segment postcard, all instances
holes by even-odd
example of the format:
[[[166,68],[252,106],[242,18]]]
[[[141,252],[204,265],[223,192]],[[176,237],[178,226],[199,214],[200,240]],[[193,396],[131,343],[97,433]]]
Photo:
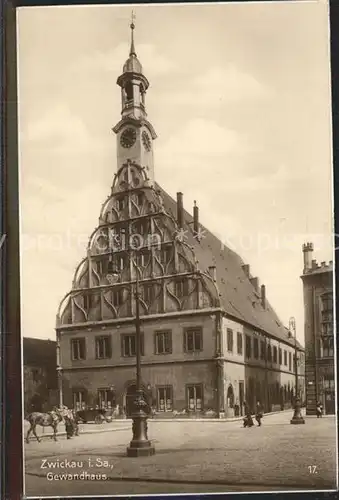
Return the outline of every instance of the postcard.
[[[334,252],[329,14],[327,2],[281,2],[38,7],[17,9],[17,36],[21,307],[24,494],[27,498],[130,495],[326,491],[337,489]]]

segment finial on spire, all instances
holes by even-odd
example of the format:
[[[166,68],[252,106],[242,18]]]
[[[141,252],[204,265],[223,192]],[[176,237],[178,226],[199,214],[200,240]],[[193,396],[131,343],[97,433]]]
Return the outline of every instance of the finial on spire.
[[[136,53],[134,43],[134,35],[135,23],[134,25],[135,15],[133,9],[132,11],[131,18],[131,22],[130,26],[131,30],[131,43],[130,54],[128,55],[132,56],[132,55],[136,56]]]

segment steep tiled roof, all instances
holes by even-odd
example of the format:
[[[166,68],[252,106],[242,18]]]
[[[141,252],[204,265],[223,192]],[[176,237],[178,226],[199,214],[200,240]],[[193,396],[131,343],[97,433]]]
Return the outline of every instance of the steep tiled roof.
[[[209,266],[216,265],[217,283],[221,297],[222,306],[227,314],[253,326],[290,345],[294,346],[294,339],[289,336],[288,329],[284,326],[267,299],[265,309],[261,303],[261,298],[242,268],[245,264],[240,256],[226,246],[206,228],[200,225],[205,234],[199,244],[193,233],[193,218],[188,212],[184,211],[184,228],[187,243],[193,247],[201,270],[206,271]],[[163,199],[165,209],[176,218],[177,205],[176,201],[157,185]],[[304,348],[297,342],[298,348]]]

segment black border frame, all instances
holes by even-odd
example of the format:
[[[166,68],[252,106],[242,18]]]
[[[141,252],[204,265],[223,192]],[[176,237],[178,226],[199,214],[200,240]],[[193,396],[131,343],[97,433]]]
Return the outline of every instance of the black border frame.
[[[18,172],[17,94],[16,17],[16,8],[23,6],[43,6],[100,4],[161,3],[157,2],[118,0],[85,1],[79,0],[51,0],[47,1],[27,0],[1,0],[0,5],[1,39],[1,115],[0,132],[1,138],[0,161],[0,182],[2,209],[0,216],[0,236],[5,235],[0,251],[0,270],[2,274],[0,282],[0,305],[1,309],[0,320],[2,373],[0,373],[1,416],[0,420],[2,453],[1,482],[1,498],[14,500],[23,498],[22,410],[21,379],[20,284]],[[339,195],[339,175],[338,171],[339,157],[339,4],[336,0],[329,0],[330,7],[332,109],[333,137],[333,166],[334,172],[333,181],[334,197],[335,241],[339,236],[339,223],[336,212]],[[251,494],[251,499],[259,500],[266,494],[283,500],[287,495],[296,500],[302,499],[339,498],[338,492],[327,492],[290,493],[269,493]],[[182,498],[205,498],[231,496],[232,494],[222,494],[174,495]],[[249,493],[240,493],[235,497],[241,499]],[[335,279],[336,291],[338,276],[336,267]],[[172,0],[167,0],[168,3],[176,3]],[[338,305],[335,312],[338,318]],[[185,0],[190,4],[192,0]]]

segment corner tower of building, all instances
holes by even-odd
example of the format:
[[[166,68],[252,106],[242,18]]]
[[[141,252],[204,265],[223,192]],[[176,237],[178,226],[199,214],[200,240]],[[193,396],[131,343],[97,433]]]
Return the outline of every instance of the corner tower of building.
[[[149,83],[146,77],[143,73],[143,68],[137,56],[135,47],[134,34],[135,26],[132,15],[131,32],[131,42],[129,56],[124,65],[122,74],[117,78],[117,84],[121,89],[121,119],[116,125],[113,130],[117,138],[117,167],[118,171],[128,161],[134,162],[145,169],[150,184],[154,184],[154,172],[153,141],[157,138],[154,128],[147,119],[146,104],[146,93],[149,87]]]

